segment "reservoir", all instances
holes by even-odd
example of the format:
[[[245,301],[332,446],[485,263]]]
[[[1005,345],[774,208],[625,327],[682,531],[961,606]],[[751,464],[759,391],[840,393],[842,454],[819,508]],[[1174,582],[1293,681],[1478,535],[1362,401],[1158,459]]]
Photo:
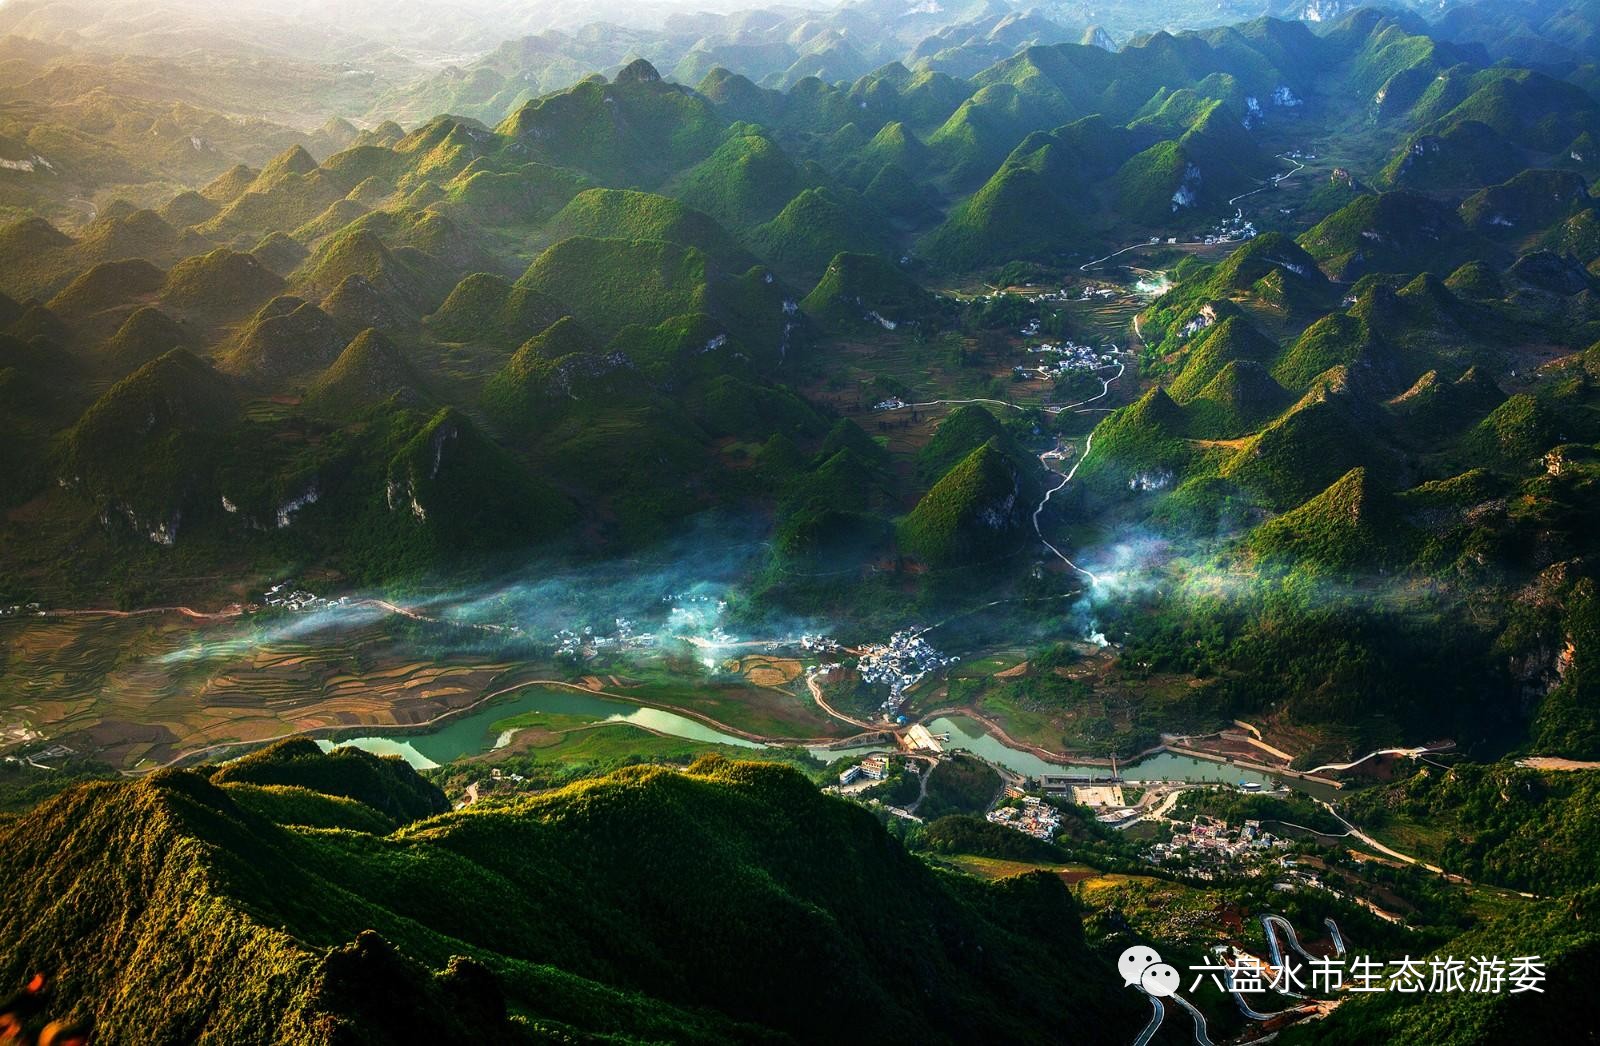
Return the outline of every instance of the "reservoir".
[[[318,741],[324,749],[347,744],[383,756],[399,756],[418,769],[429,769],[465,756],[481,754],[509,744],[515,730],[497,730],[496,724],[515,716],[538,712],[583,718],[592,723],[629,723],[664,735],[752,750],[764,744],[724,732],[681,714],[596,695],[533,685],[514,695],[485,705],[430,731],[382,730],[333,742]],[[1117,769],[1125,781],[1157,780],[1235,785],[1242,781],[1270,788],[1284,785],[1327,798],[1334,789],[1291,778],[1163,751]],[[1013,748],[990,734],[980,722],[960,715],[938,717],[927,725],[933,734],[950,736],[947,748],[968,751],[988,761],[1028,777],[1063,773],[1106,774],[1108,766],[1050,762],[1027,750]],[[809,752],[823,763],[854,761],[870,753],[891,750],[882,744],[838,749],[814,748]]]
[[[1179,781],[1192,783],[1237,785],[1242,781],[1268,789],[1283,786],[1325,798],[1337,793],[1333,787],[1169,752],[1160,752],[1129,764],[1119,765],[1118,774],[1125,781]],[[1046,773],[1100,775],[1109,774],[1108,766],[1050,762],[1031,752],[1008,746],[992,735],[976,720],[957,715],[937,718],[927,725],[934,735],[949,734],[948,748],[968,751],[998,765],[1029,777],[1038,777]]]
[[[356,747],[380,755],[399,755],[417,769],[431,768],[464,756],[481,754],[510,742],[510,737],[496,732],[493,725],[511,717],[536,712],[585,717],[595,723],[628,723],[666,735],[697,741],[747,748],[765,747],[758,742],[722,732],[697,720],[668,711],[564,689],[553,689],[534,685],[513,696],[490,703],[428,732],[394,731],[341,739],[336,744]],[[334,747],[334,742],[320,741],[324,749]]]

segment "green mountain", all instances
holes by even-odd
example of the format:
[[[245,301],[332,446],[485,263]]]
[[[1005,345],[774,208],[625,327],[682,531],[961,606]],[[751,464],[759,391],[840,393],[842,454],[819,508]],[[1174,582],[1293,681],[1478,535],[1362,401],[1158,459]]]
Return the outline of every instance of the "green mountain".
[[[918,244],[918,253],[942,268],[958,271],[1019,259],[1048,258],[1062,251],[1098,219],[1098,207],[1092,195],[1097,180],[1109,176],[1125,154],[1121,145],[1126,135],[1097,117],[1049,133],[1037,132],[1024,139],[975,193],[956,204],[944,222]]]
[[[737,270],[749,268],[754,262],[711,217],[668,197],[628,190],[592,189],[577,194],[550,222],[546,228],[558,239],[579,236],[663,241],[700,250],[723,265]]]
[[[610,336],[630,323],[649,323],[664,317],[708,309],[713,265],[701,251],[656,240],[639,242],[607,238],[576,237],[561,241],[540,254],[515,284],[557,302],[584,326]]]
[[[357,748],[341,747],[324,753],[315,742],[303,739],[280,742],[227,763],[210,774],[211,781],[222,786],[239,785],[291,790],[301,799],[334,798],[348,799],[384,816],[393,828],[450,811],[449,803],[441,792],[398,759],[376,757]],[[229,789],[245,795],[244,789]]]
[[[305,247],[286,233],[280,230],[269,234],[260,241],[249,252],[271,271],[279,276],[288,277],[305,261],[309,253]]]
[[[1558,419],[1548,404],[1536,397],[1523,393],[1508,398],[1491,412],[1466,435],[1467,443],[1485,462],[1508,468],[1516,468],[1524,466],[1556,443]]]
[[[1366,571],[1392,564],[1405,540],[1393,496],[1373,482],[1366,469],[1357,467],[1305,503],[1267,522],[1252,533],[1250,540],[1251,551],[1263,558],[1309,570]]]
[[[193,508],[218,452],[217,437],[231,422],[235,408],[230,388],[208,365],[183,349],[174,349],[146,364],[111,387],[87,409],[65,436],[58,473],[67,485],[128,519],[135,529],[147,532],[158,542],[171,543],[185,512]]]
[[[1274,378],[1289,389],[1305,390],[1321,375],[1333,368],[1350,366],[1375,346],[1376,340],[1370,325],[1352,314],[1330,313],[1306,328],[1294,342],[1284,348],[1273,363],[1272,369]]]
[[[618,383],[632,380],[633,363],[621,354],[607,355],[577,321],[566,316],[523,344],[484,388],[485,406],[501,423],[512,429],[526,429],[550,422],[554,416],[564,412],[571,402],[613,396],[619,391]]]
[[[833,258],[815,287],[800,303],[800,309],[826,327],[849,330],[875,326],[893,330],[906,323],[923,323],[935,320],[942,311],[940,301],[881,255],[843,252]]]
[[[1565,219],[1589,199],[1588,188],[1584,179],[1576,173],[1567,171],[1527,169],[1501,184],[1484,188],[1461,203],[1460,212],[1468,227],[1485,235],[1525,237]]]
[[[979,404],[968,404],[954,410],[941,421],[932,438],[917,455],[918,476],[926,483],[934,484],[954,467],[980,448],[990,443],[1020,470],[1029,466],[1031,458],[1004,429],[991,411]]]
[[[898,539],[902,550],[933,566],[955,566],[981,563],[1016,549],[1028,524],[1029,496],[1037,483],[1003,452],[995,439],[977,447],[948,470],[899,524]]]
[[[338,325],[318,306],[289,295],[282,295],[267,303],[245,325],[235,344],[222,361],[229,372],[260,382],[272,382],[324,369],[338,356],[345,342]]]
[[[560,318],[560,308],[539,293],[490,273],[476,273],[465,278],[451,291],[437,311],[426,317],[424,321],[429,330],[441,339],[460,342],[483,341],[509,348],[524,341]]]
[[[283,281],[250,255],[219,248],[207,254],[186,259],[171,267],[160,293],[161,301],[172,309],[205,317],[226,318],[248,313],[281,291],[284,286]]]
[[[571,509],[565,500],[534,478],[506,451],[488,439],[464,414],[448,408],[439,411],[406,443],[389,463],[386,496],[389,512],[415,533],[413,538],[452,558],[480,551],[524,546],[554,537],[571,518]]]
[[[1300,505],[1353,470],[1363,466],[1376,479],[1388,457],[1374,439],[1372,424],[1364,419],[1362,409],[1341,375],[1321,382],[1290,409],[1247,440],[1222,463],[1219,474],[1260,495],[1269,504],[1280,509]]]
[[[805,187],[802,174],[782,148],[763,135],[751,133],[731,135],[706,158],[676,177],[671,186],[671,193],[686,204],[712,216],[728,228],[738,231],[747,230],[774,217]]]
[[[165,280],[165,273],[141,258],[96,264],[78,276],[47,303],[48,308],[69,326],[82,326],[106,311],[133,304],[160,290]]]
[[[804,1041],[847,1023],[875,1035],[911,1030],[948,1042],[1001,1033],[1010,1041],[1121,1042],[1145,1017],[1132,995],[1087,989],[1115,975],[1086,948],[1076,902],[1058,878],[1040,874],[989,885],[936,873],[905,852],[863,810],[823,796],[792,770],[755,764],[704,761],[686,772],[644,767],[548,794],[458,813],[440,812],[439,792],[395,760],[317,753],[310,743],[291,742],[211,776],[188,770],[74,789],[3,827],[7,878],[80,903],[32,910],[33,891],[7,893],[0,917],[24,966],[55,970],[53,947],[65,943],[83,957],[55,982],[51,1004],[93,1016],[97,1035],[239,1038],[263,1033],[307,1043],[417,1041],[545,1041],[553,1037],[715,1041]],[[80,850],[88,855],[67,879],[49,855]],[[921,955],[914,966],[878,962],[885,953]],[[713,933],[702,922],[708,905],[723,913]],[[108,940],[98,930],[109,922],[133,928]]]
[[[1408,390],[1388,402],[1391,411],[1404,419],[1405,430],[1412,438],[1424,443],[1435,442],[1457,435],[1464,429],[1479,422],[1504,401],[1505,395],[1481,369],[1471,367],[1454,381],[1443,380],[1436,370],[1426,371]]]
[[[1293,396],[1273,379],[1269,371],[1261,363],[1248,359],[1232,359],[1184,404],[1189,430],[1193,435],[1211,438],[1235,438],[1255,431],[1292,403]]]
[[[1184,410],[1159,386],[1153,386],[1134,403],[1110,413],[1094,430],[1092,452],[1086,456],[1079,473],[1086,479],[1095,479],[1113,488],[1127,488],[1141,474],[1180,473],[1190,460],[1191,452],[1184,441],[1189,426]]]
[[[100,352],[110,365],[128,373],[174,348],[192,348],[196,340],[196,333],[155,307],[145,306],[133,312],[102,346]]]
[[[1299,237],[1301,245],[1333,278],[1350,281],[1368,272],[1448,272],[1476,258],[1494,257],[1495,252],[1467,230],[1460,216],[1447,206],[1414,192],[1390,192],[1359,197]]]
[[[478,157],[442,186],[443,198],[432,205],[467,223],[500,228],[533,227],[547,220],[575,195],[591,184],[589,179],[575,172],[543,163],[531,162],[505,166],[489,163]]]
[[[822,273],[832,258],[839,253],[883,254],[892,250],[886,222],[854,191],[815,188],[804,190],[788,203],[776,217],[751,231],[749,241],[756,253],[782,272],[809,276]]]
[[[1168,393],[1180,404],[1193,399],[1231,363],[1242,362],[1264,364],[1277,355],[1278,346],[1270,341],[1242,316],[1230,316],[1215,324],[1191,344],[1180,372],[1168,387]]]
[[[297,293],[309,300],[324,300],[334,294],[348,279],[357,278],[364,282],[366,292],[396,314],[429,313],[442,302],[450,287],[448,274],[426,264],[424,259],[392,249],[371,228],[352,227],[325,240],[304,264],[294,283]]]
[[[1496,921],[1463,935],[1431,957],[1446,960],[1454,955],[1513,956],[1540,956],[1547,974],[1541,992],[1418,994],[1416,1005],[1403,1005],[1397,993],[1370,993],[1342,1010],[1336,1019],[1309,1026],[1294,1041],[1327,1044],[1354,1041],[1392,1041],[1420,1034],[1444,1046],[1513,1040],[1528,1036],[1561,1038],[1592,1017],[1578,987],[1600,959],[1600,933],[1596,930],[1595,892],[1592,888],[1536,903],[1531,910],[1514,920]]]
[[[358,413],[363,409],[392,398],[408,405],[417,405],[426,399],[420,390],[422,382],[409,362],[390,340],[376,330],[367,329],[353,339],[308,390],[302,405],[308,410],[334,416]]]
[[[649,63],[640,58],[620,71],[612,84],[599,79],[586,80],[561,93],[530,101],[496,128],[518,154],[526,158],[575,168],[603,182],[620,177],[649,184],[710,154],[717,145],[721,122],[708,101],[693,91],[665,82]]]

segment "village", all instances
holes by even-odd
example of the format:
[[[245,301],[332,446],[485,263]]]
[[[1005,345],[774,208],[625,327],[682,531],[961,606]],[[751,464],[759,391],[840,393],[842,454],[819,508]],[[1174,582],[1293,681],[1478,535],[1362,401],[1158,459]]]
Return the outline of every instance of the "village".
[[[989,822],[1006,826],[1030,836],[1047,842],[1053,840],[1061,825],[1061,813],[1053,806],[1038,796],[1024,795],[1007,805],[1003,805],[989,811],[985,816]]]
[[[1068,339],[1063,342],[1044,342],[1026,348],[1026,352],[1035,356],[1049,357],[1046,362],[1033,365],[1019,364],[1013,368],[1013,376],[1020,380],[1035,378],[1039,380],[1055,380],[1074,372],[1087,372],[1115,366],[1117,362],[1117,350],[1113,347],[1097,348]],[[1023,336],[1029,336],[1030,329],[1036,335],[1039,321],[1033,320],[1023,328]]]
[[[1263,829],[1260,820],[1248,819],[1236,828],[1224,820],[1203,815],[1197,815],[1188,823],[1174,822],[1174,830],[1168,842],[1156,842],[1143,852],[1143,858],[1155,865],[1184,865],[1201,878],[1210,878],[1217,871],[1235,872],[1264,866],[1265,861],[1291,846],[1290,842]]]
[[[292,580],[284,580],[268,588],[265,592],[261,601],[263,606],[295,612],[311,612],[336,607],[348,605],[350,597],[342,596],[334,600],[318,596],[306,589],[298,587]]]
[[[591,625],[577,630],[566,628],[558,630],[554,635],[556,656],[588,659],[607,651],[617,651],[649,649],[656,645],[657,638],[654,633],[638,631],[632,620],[618,616],[614,621],[614,631],[598,635]]]
[[[899,716],[907,698],[907,691],[931,673],[947,667],[959,661],[958,657],[943,655],[925,639],[928,629],[912,627],[895,632],[883,644],[869,644],[860,648],[856,668],[863,683],[888,687],[888,694],[879,707],[885,719],[891,720]]]

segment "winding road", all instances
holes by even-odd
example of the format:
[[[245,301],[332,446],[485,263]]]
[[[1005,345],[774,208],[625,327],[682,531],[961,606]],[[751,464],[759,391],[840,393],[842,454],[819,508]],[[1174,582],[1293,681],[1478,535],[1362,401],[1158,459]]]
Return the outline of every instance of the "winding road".
[[[1215,1046],[1208,1034],[1206,1018],[1200,1010],[1182,996],[1175,993],[1171,998],[1188,1012],[1193,1021],[1194,1027],[1194,1040],[1198,1046]]]
[[[1031,516],[1032,525],[1041,544],[1071,569],[1088,580],[1091,586],[1099,584],[1099,576],[1075,563],[1043,535],[1040,518],[1051,498],[1067,486],[1088,456],[1092,447],[1093,437],[1092,431],[1086,439],[1083,452],[1056,485],[1047,490]],[[1110,393],[1112,384],[1121,379],[1126,369],[1126,360],[1117,360],[1116,373],[1108,378],[1098,378],[1102,383],[1102,392],[1079,402],[1056,407],[1038,408],[1055,416],[1070,411],[1078,413],[1090,413],[1102,408],[1085,408],[1090,404],[1106,398]],[[1007,401],[984,398],[944,399],[912,403],[898,409],[977,404],[991,404],[1020,411],[1030,409]],[[1041,463],[1046,457],[1058,455],[1059,444],[1041,456]]]
[[[1272,966],[1277,967],[1283,966],[1284,952],[1279,940],[1280,934],[1287,939],[1289,949],[1298,955],[1308,963],[1313,962],[1313,957],[1302,946],[1292,925],[1283,917],[1273,914],[1266,914],[1261,917],[1261,921],[1271,955]],[[1284,994],[1294,995],[1286,991]]]
[[[1296,165],[1293,170],[1273,175],[1268,183],[1228,200],[1226,205],[1236,207],[1235,219],[1242,219],[1242,209],[1237,208],[1238,202],[1248,197],[1278,186],[1304,169],[1305,165],[1290,157],[1280,154],[1274,157]],[[1166,238],[1157,238],[1134,243],[1080,266],[1080,272],[1086,272],[1128,252],[1145,247],[1180,246],[1191,246],[1195,244],[1168,244]]]
[[[33,616],[46,617],[80,617],[101,616],[119,618],[128,618],[151,615],[173,613],[200,620],[218,620],[239,617],[245,613],[245,608],[238,604],[232,604],[219,611],[202,611],[181,605],[150,607],[131,610],[103,609],[52,609],[33,612]]]
[[[1367,761],[1381,756],[1392,755],[1405,756],[1412,759],[1417,759],[1427,753],[1448,750],[1443,748],[1416,747],[1418,748],[1387,748],[1374,751],[1349,762],[1324,764],[1305,771],[1308,775],[1326,771],[1342,771],[1351,769]]]
[[[1200,1010],[1181,996],[1175,993],[1170,998],[1190,1015],[1194,1023],[1193,1035],[1197,1046],[1215,1046],[1208,1034],[1206,1018]],[[1147,998],[1152,1006],[1152,1019],[1134,1041],[1133,1046],[1147,1046],[1161,1027],[1166,1014],[1166,1010],[1161,998],[1147,993]]]
[[[825,700],[821,687],[816,678],[816,674],[812,672],[807,672],[805,677],[806,685],[812,695],[815,702],[821,710],[833,718],[870,731],[880,731],[884,729],[884,724],[874,725],[839,712]]]
[[[1348,830],[1346,834],[1382,853],[1408,864],[1418,866],[1435,873],[1453,882],[1470,885],[1472,881],[1462,876],[1449,872],[1438,866],[1395,850],[1377,841],[1346,819],[1326,800],[1314,800],[1342,824]]]
[[[1040,521],[1040,517],[1053,495],[1067,486],[1092,449],[1093,433],[1091,432],[1086,439],[1084,451],[1073,464],[1070,470],[1061,475],[1060,482],[1048,490],[1033,512],[1032,522],[1036,535],[1044,546],[1071,569],[1085,577],[1092,586],[1098,585],[1100,580],[1095,573],[1077,564],[1063,553],[1043,535]]]

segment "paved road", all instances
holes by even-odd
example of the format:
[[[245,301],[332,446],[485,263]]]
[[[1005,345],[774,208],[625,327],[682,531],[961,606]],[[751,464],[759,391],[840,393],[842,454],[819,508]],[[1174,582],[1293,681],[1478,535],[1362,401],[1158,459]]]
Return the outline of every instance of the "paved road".
[[[1087,458],[1092,448],[1093,431],[1086,439],[1083,453],[1074,463],[1070,470],[1061,476],[1060,482],[1046,492],[1032,514],[1032,521],[1037,537],[1044,546],[1070,568],[1086,578],[1091,586],[1099,584],[1099,577],[1091,571],[1077,564],[1062,552],[1043,535],[1040,523],[1040,517],[1053,495],[1063,489],[1070,483],[1078,469]]]
[[[1200,1010],[1180,995],[1174,994],[1171,998],[1188,1012],[1193,1021],[1194,1027],[1194,1040],[1198,1046],[1215,1046],[1208,1034],[1206,1019]]]
[[[1304,772],[1313,774],[1325,771],[1342,771],[1350,769],[1374,758],[1387,755],[1398,755],[1416,759],[1431,751],[1435,752],[1445,750],[1437,748],[1417,747],[1415,748],[1388,748],[1376,750],[1349,762],[1322,764]]]
[[[1143,247],[1186,247],[1205,246],[1192,243],[1168,244],[1163,236],[1152,240],[1146,240],[1131,244],[1102,257],[1086,263],[1080,266],[1080,271],[1085,272],[1123,254]],[[1303,169],[1305,165],[1288,157],[1280,155],[1275,158],[1295,164],[1294,170],[1272,176],[1269,183],[1235,197],[1227,201],[1227,206],[1236,206],[1240,200],[1277,186]],[[1242,218],[1242,209],[1236,208],[1236,218]]]
[[[174,613],[200,620],[215,620],[239,617],[245,612],[241,605],[233,604],[218,611],[201,611],[182,605],[151,607],[129,610],[105,609],[52,609],[35,612],[36,616],[53,617],[74,617],[101,616],[125,618],[159,614]]]
[[[1163,1022],[1165,1014],[1164,1005],[1158,997],[1147,994],[1147,999],[1151,1004],[1153,1013],[1151,1021],[1134,1041],[1133,1046],[1147,1046],[1158,1030]]]
[[[1324,918],[1324,924],[1329,931],[1337,956],[1342,958],[1346,953],[1346,945],[1343,936],[1336,923],[1331,917]]]
[[[817,681],[814,673],[807,672],[805,679],[806,684],[818,706],[827,714],[832,717],[867,730],[880,730],[885,729],[884,723],[875,725],[844,714],[835,709],[825,700],[820,685]]]
[[[1393,849],[1372,838],[1346,819],[1328,802],[1318,799],[1318,803],[1348,829],[1348,835],[1362,842],[1383,854],[1413,865],[1424,868],[1442,876],[1451,881],[1470,885],[1470,880],[1445,870],[1438,866]]]
[[[1104,398],[1109,394],[1110,385],[1124,375],[1126,364],[1120,360],[1116,363],[1117,373],[1108,379],[1102,377],[1102,392],[1085,400],[1061,406],[1028,406],[992,398],[976,397],[953,399],[940,399],[908,403],[893,410],[916,409],[938,406],[956,406],[976,404],[986,404],[1019,411],[1037,409],[1044,413],[1055,415],[1069,411],[1088,413],[1077,409]],[[1097,368],[1097,370],[1110,369],[1109,365]]]
[[[1592,761],[1580,761],[1557,757],[1531,756],[1516,761],[1516,766],[1545,771],[1571,771],[1600,770],[1600,762]]]
[[[1282,967],[1284,962],[1284,953],[1279,940],[1280,933],[1287,940],[1289,949],[1297,954],[1309,964],[1314,959],[1302,946],[1291,923],[1282,917],[1274,914],[1266,914],[1260,918],[1267,939],[1273,967]]]

